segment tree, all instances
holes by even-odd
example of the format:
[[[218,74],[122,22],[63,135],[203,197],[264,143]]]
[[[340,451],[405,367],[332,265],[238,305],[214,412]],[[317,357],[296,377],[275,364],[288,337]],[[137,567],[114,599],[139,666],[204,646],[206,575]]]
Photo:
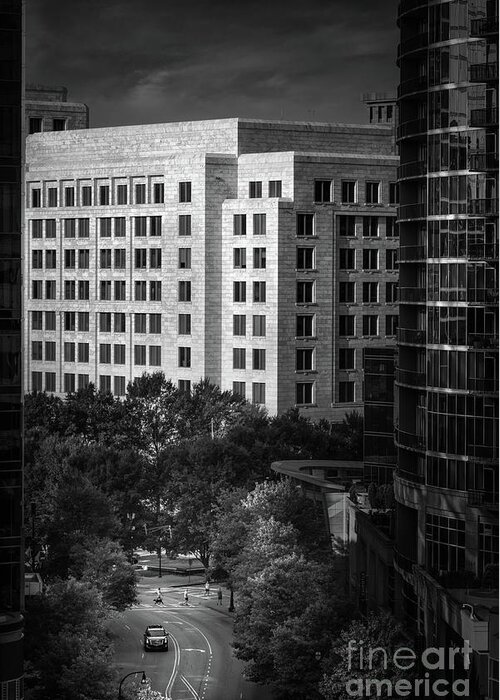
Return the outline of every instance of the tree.
[[[86,543],[81,554],[82,564],[82,580],[87,581],[100,590],[105,604],[117,610],[123,610],[137,601],[137,593],[135,571],[119,544],[108,539],[96,539]]]
[[[348,700],[353,697],[369,697],[364,690],[366,680],[387,680],[393,683],[402,678],[411,678],[413,674],[411,670],[402,670],[393,663],[393,654],[396,648],[409,646],[400,625],[388,612],[369,613],[366,619],[352,621],[349,626],[340,632],[323,664],[323,676],[319,685],[320,691],[327,700]],[[370,662],[369,651],[380,648],[385,652],[378,651],[373,654]]]

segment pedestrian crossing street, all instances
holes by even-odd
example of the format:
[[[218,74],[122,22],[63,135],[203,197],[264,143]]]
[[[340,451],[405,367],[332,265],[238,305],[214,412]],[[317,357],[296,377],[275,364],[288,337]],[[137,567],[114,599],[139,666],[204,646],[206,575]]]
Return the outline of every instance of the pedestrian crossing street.
[[[163,605],[154,603],[157,593],[157,589],[149,589],[141,593],[151,599],[145,602],[140,602],[131,606],[130,610],[159,610],[166,608],[178,608],[183,609],[196,607],[201,605],[201,600],[210,601],[217,604],[217,591],[213,589],[207,597],[203,588],[187,588],[189,599],[187,605],[184,601],[184,594],[185,588],[181,587],[179,588],[162,590]],[[178,598],[178,600],[172,600],[173,597]]]

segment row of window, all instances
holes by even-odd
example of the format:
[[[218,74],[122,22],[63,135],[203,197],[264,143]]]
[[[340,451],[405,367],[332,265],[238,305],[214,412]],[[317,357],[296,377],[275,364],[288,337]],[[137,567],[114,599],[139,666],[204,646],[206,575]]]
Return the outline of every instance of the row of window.
[[[99,300],[104,301],[127,301],[126,280],[105,280],[99,282]],[[145,301],[158,302],[162,301],[162,281],[135,281],[134,286],[134,301]],[[64,300],[90,300],[90,282],[85,280],[64,280]],[[56,280],[45,280],[45,298],[43,295],[44,289],[42,280],[32,280],[32,299],[38,300],[47,299],[52,300],[57,298],[57,287]],[[180,280],[178,284],[177,302],[191,302],[191,280]],[[265,301],[265,286],[263,294]]]
[[[334,181],[330,179],[316,179],[314,182],[313,194],[315,203],[326,203],[334,201]],[[359,202],[361,188],[358,180],[341,180],[340,189],[340,193],[341,203],[346,204]],[[381,181],[366,181],[364,184],[364,202],[367,204],[381,204],[381,193],[382,185]],[[262,181],[249,181],[249,198],[261,198],[263,195]],[[398,187],[396,182],[389,182],[389,203],[395,206],[398,202]],[[277,182],[269,182],[269,196],[277,196],[281,197],[281,181],[279,184],[279,194],[275,194]]]
[[[98,357],[101,364],[111,364],[113,358],[113,364],[126,364],[126,344],[120,344],[100,343],[98,347],[99,353]],[[149,366],[161,366],[162,356],[160,346],[133,345],[134,365],[146,365],[146,358],[149,353]],[[63,342],[63,356],[64,362],[70,362],[89,363],[89,343]],[[45,359],[43,355],[43,341],[32,341],[32,348],[31,357],[33,361],[56,361],[56,342],[45,341]],[[178,347],[178,366],[187,368],[191,367],[191,347]]]
[[[134,269],[146,269],[149,249],[149,269],[162,269],[162,248],[144,248],[142,249],[134,249]],[[127,249],[123,248],[101,249],[99,259],[100,269],[111,269],[113,263],[114,269],[126,269],[126,259]],[[64,269],[90,269],[90,249],[71,249],[67,248],[64,252]],[[57,269],[57,249],[41,250],[32,250],[32,269],[43,269],[45,256],[45,269]],[[191,269],[191,248],[178,248],[178,269]]]
[[[375,248],[364,248],[362,251],[362,270],[379,270],[380,251]],[[339,269],[344,270],[354,270],[358,269],[356,265],[356,250],[353,248],[341,248],[339,251]],[[392,271],[397,270],[398,266],[398,249],[385,249],[385,270]]]
[[[125,396],[127,382],[126,377],[122,376],[100,375],[98,385],[100,391],[111,393],[112,379],[113,381],[113,393],[117,396]],[[88,374],[63,373],[63,391],[66,393],[73,393],[76,389],[81,390],[87,388],[90,383],[90,378]],[[43,391],[43,373],[39,371],[32,371],[32,391]],[[45,372],[45,391],[52,392],[56,391],[56,372]],[[190,392],[191,384],[190,380],[178,380],[178,386],[180,391]]]
[[[380,283],[371,281],[362,283],[362,303],[380,303]],[[339,303],[357,303],[356,282],[339,282]],[[385,282],[385,303],[396,303],[398,295],[398,283],[394,282]]]
[[[300,281],[296,281],[296,303],[301,304],[316,303],[316,280]],[[356,303],[356,282],[339,282],[339,303]],[[379,303],[379,282],[363,282],[362,285],[363,294],[362,299],[364,303]],[[247,301],[246,286],[246,281],[235,281],[233,284],[233,302],[238,303],[243,303]],[[253,291],[252,302],[266,302],[266,282],[254,281],[252,286]],[[386,302],[393,303],[397,301],[397,295],[398,285],[395,281],[385,284],[386,294]]]
[[[138,237],[158,237],[162,235],[162,216],[135,216],[131,218],[134,235]],[[127,217],[101,217],[96,219],[97,230],[100,237],[104,238],[113,236],[121,238],[126,236],[127,228]],[[90,218],[65,218],[60,220],[61,233],[65,239],[90,238]],[[31,224],[31,234],[33,239],[42,239],[45,231],[45,238],[52,239],[57,238],[57,219],[32,219]],[[178,219],[178,235],[183,236],[191,236],[191,215],[180,215]]]
[[[133,318],[133,328],[135,334],[162,334],[162,315],[157,313],[134,313]],[[100,333],[126,333],[126,313],[100,312],[98,326]],[[32,330],[39,331],[43,330],[43,322],[45,314],[45,331],[56,331],[56,311],[31,311],[31,324]],[[89,312],[79,312],[76,317],[74,312],[66,312],[64,318],[65,330],[76,330],[76,318],[78,318],[78,331],[89,332]],[[191,314],[178,314],[178,335],[191,335]]]
[[[113,188],[108,184],[99,184],[94,187],[90,185],[82,185],[78,188],[73,185],[48,186],[46,190],[45,202],[42,197],[42,187],[34,185],[31,186],[31,208],[65,206],[63,207],[86,206],[99,206],[137,204],[162,204],[165,200],[165,190],[164,183],[154,183],[149,192],[146,183],[137,183],[131,188],[126,184],[118,184]],[[191,181],[178,182],[178,202],[183,203],[190,203],[192,199],[192,192]]]

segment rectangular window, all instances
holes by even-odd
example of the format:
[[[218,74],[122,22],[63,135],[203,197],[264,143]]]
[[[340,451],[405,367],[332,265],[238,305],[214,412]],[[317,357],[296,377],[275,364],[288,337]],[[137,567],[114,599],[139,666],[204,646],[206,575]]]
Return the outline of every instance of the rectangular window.
[[[56,281],[54,280],[47,280],[45,284],[45,291],[46,299],[56,299]],[[42,297],[37,297],[40,298]]]
[[[90,232],[90,218],[78,218],[78,238],[89,238]]]
[[[314,214],[310,213],[298,213],[296,220],[296,232],[297,236],[315,236],[314,225]]]
[[[238,314],[233,314],[233,336],[246,336],[246,315]]]
[[[346,337],[355,336],[355,316],[351,315],[339,315],[339,336]]]
[[[397,332],[398,324],[398,315],[388,314],[386,317],[386,336],[395,336]]]
[[[54,219],[47,219],[45,223],[46,223],[46,227],[45,234],[46,238],[56,238],[56,220]]]
[[[315,299],[315,282],[311,281],[297,281],[296,286],[296,303],[314,303]]]
[[[58,205],[58,191],[56,187],[49,187],[48,190],[48,206],[51,207],[57,207]]]
[[[363,266],[363,270],[378,270],[378,249],[363,249],[363,254],[362,258]]]
[[[111,281],[101,281],[100,284],[100,300],[106,301],[110,301],[111,299]]]
[[[78,252],[78,265],[79,269],[89,269],[89,260],[90,256],[89,253],[89,249],[79,249]]]
[[[111,237],[111,233],[112,219],[108,217],[106,218],[98,218],[99,233],[100,237]]]
[[[314,352],[313,348],[297,348],[296,351],[296,371],[312,371],[314,368]]]
[[[178,388],[181,393],[185,393],[189,394],[191,391],[191,382],[192,381],[188,380],[179,379],[178,382]]]
[[[178,222],[178,230],[179,236],[191,236],[191,215],[179,215]]]
[[[233,217],[233,235],[246,235],[246,214],[234,214]]]
[[[43,236],[43,222],[42,218],[37,220],[32,220],[31,224],[32,238],[36,239],[38,238],[42,238]]]
[[[89,343],[78,343],[78,353],[77,357],[79,363],[88,363],[89,361]]]
[[[48,331],[55,331],[56,329],[56,313],[53,311],[46,311],[45,314],[45,330]]]
[[[232,393],[237,396],[240,396],[241,398],[245,398],[246,390],[246,386],[245,382],[233,382],[233,386]]]
[[[64,238],[75,238],[76,234],[76,219],[64,219],[63,222]]]
[[[126,333],[126,313],[114,313],[114,333]]]
[[[117,204],[120,205],[126,205],[128,202],[128,186],[125,184],[118,184],[117,187]]]
[[[56,373],[54,372],[46,372],[45,375],[45,390],[48,392],[55,392],[56,390]]]
[[[111,312],[99,312],[99,331],[102,332],[107,332],[105,333],[111,332]]]
[[[271,198],[278,198],[282,197],[282,180],[275,180],[273,181],[269,181],[268,196]]]
[[[43,312],[41,311],[32,311],[31,314],[31,319],[32,321],[31,326],[32,330],[42,330],[43,328]]]
[[[340,381],[339,384],[339,402],[342,403],[354,402],[355,398],[355,383],[352,381]]]
[[[54,118],[52,122],[53,127],[53,131],[64,131],[66,128],[66,119],[60,118]]]
[[[355,282],[339,282],[339,303],[355,303]]]
[[[260,303],[266,303],[266,282],[260,281],[253,281],[253,302]]]
[[[78,328],[79,332],[88,332],[89,330],[89,312],[79,312],[78,315]]]
[[[339,269],[344,270],[355,270],[355,250],[348,248],[341,248],[339,251]]]
[[[341,199],[342,203],[356,203],[356,181],[342,181],[341,186]]]
[[[51,361],[56,361],[56,343],[52,341],[46,341],[45,344],[45,360],[48,361],[53,362]]]
[[[146,281],[136,281],[134,286],[135,290],[135,301],[147,301],[146,290]]]
[[[346,237],[354,237],[356,234],[355,228],[356,218],[355,216],[341,215],[337,217],[337,220],[339,236]]]
[[[266,248],[253,248],[253,265],[254,269],[266,269]]]
[[[115,376],[113,381],[114,383],[114,390],[113,392],[115,396],[125,396],[126,392],[126,378],[123,376]]]
[[[246,248],[233,248],[233,269],[246,269]]]
[[[65,205],[66,207],[70,207],[75,206],[75,188],[73,187],[65,187],[64,190],[64,199]]]
[[[74,332],[76,328],[76,312],[64,312],[64,330],[70,332]]]
[[[136,248],[134,252],[134,265],[135,269],[146,269],[147,265],[147,249],[138,249]]]
[[[71,280],[64,280],[64,300],[76,300],[76,285],[75,281]]]
[[[162,232],[162,216],[150,216],[150,236],[155,237],[161,236]]]
[[[187,181],[183,182],[179,182],[179,202],[184,203],[190,203],[192,200],[192,193],[191,182]]]
[[[178,259],[178,265],[179,269],[191,269],[191,248],[179,248]]]
[[[63,385],[65,393],[73,393],[75,390],[75,373],[64,373],[63,378]]]
[[[397,205],[399,201],[398,183],[394,182],[390,182],[389,185],[389,204],[392,205]]]
[[[41,189],[39,188],[33,188],[31,191],[31,206],[34,208],[40,208],[41,206]]]
[[[179,281],[178,288],[178,302],[191,302],[191,281]]]
[[[380,203],[380,182],[366,182],[365,197],[366,204],[376,204]]]
[[[363,330],[362,334],[365,336],[374,336],[378,335],[378,315],[363,315]]]
[[[114,344],[113,352],[115,353],[113,358],[114,364],[118,364],[122,365],[125,364],[126,358],[126,348],[125,344]]]
[[[102,205],[109,205],[110,201],[110,189],[108,185],[103,185],[105,186],[99,186],[99,204]]]
[[[65,269],[74,269],[76,265],[76,250],[72,249],[64,249],[64,265]]]
[[[252,335],[255,337],[266,337],[266,315],[253,315],[252,324]]]
[[[266,214],[253,214],[253,235],[266,235]]]
[[[33,250],[32,253],[32,268],[35,269],[43,269],[43,251],[41,250]]]
[[[262,198],[262,182],[260,181],[253,181],[249,182],[249,198]]]
[[[111,249],[101,249],[100,252],[100,268],[103,269],[111,269]]]
[[[397,249],[386,249],[386,270],[397,270],[398,265],[397,258],[397,253],[398,253]]]
[[[142,216],[134,216],[134,235],[137,237],[145,237],[147,230],[147,217]]]
[[[152,313],[154,314],[149,314],[149,334],[161,334],[161,314],[157,313]]]
[[[385,217],[386,229],[386,237],[389,238],[398,237],[399,234],[397,225],[396,224],[396,217]]]
[[[339,351],[339,370],[355,370],[355,350],[352,348],[340,348]]]
[[[111,376],[109,375],[100,375],[99,378],[99,391],[102,393],[110,393],[111,391]]]
[[[181,367],[187,368],[191,367],[191,347],[178,347],[178,366]]]
[[[31,359],[35,361],[42,361],[43,357],[43,348],[42,341],[32,341],[32,348]]]
[[[332,197],[333,183],[331,180],[315,180],[314,187],[314,201],[320,203],[332,202]]]
[[[83,280],[78,280],[78,300],[89,300],[90,294],[90,286],[89,281]]]
[[[313,270],[315,267],[315,248],[309,247],[298,247],[296,251],[296,268],[299,270]]]
[[[296,320],[296,337],[314,337],[314,315],[297,315]]]
[[[126,301],[126,281],[122,280],[116,280],[114,283],[114,297],[116,301]]]
[[[82,202],[82,206],[91,206],[92,204],[92,187],[90,186],[82,186],[81,193]]]
[[[252,370],[266,370],[266,353],[265,349],[255,349],[255,347],[252,351]]]
[[[149,346],[149,366],[161,366],[161,346]]]
[[[140,334],[146,334],[146,319],[147,317],[145,313],[134,313],[134,332]]]
[[[126,221],[125,217],[114,217],[114,237],[125,237],[126,233]]]
[[[71,342],[64,342],[63,350],[64,352],[64,361],[67,362],[75,362],[75,343]]]
[[[146,345],[134,345],[134,365],[146,365]]]
[[[162,265],[162,250],[159,248],[150,248],[150,269],[161,269]]]
[[[191,335],[191,314],[178,314],[178,335]]]
[[[89,376],[88,374],[78,374],[78,389],[81,390],[86,389],[89,385],[90,381]]]
[[[101,343],[99,346],[99,362],[102,364],[111,364],[111,344],[105,344]]]
[[[246,369],[246,348],[233,348],[233,369]]]
[[[379,237],[379,217],[363,217],[362,222],[363,220],[363,237]]]
[[[265,404],[265,383],[259,382],[252,382],[252,402],[255,404]]]
[[[114,253],[114,269],[126,269],[126,249],[115,248]]]
[[[385,287],[386,291],[386,303],[393,303],[397,302],[398,298],[398,283],[394,282],[388,282]]]
[[[301,405],[308,405],[313,403],[313,392],[314,382],[296,382],[296,404]]]
[[[234,281],[233,284],[233,302],[246,302],[246,282],[240,281]]]
[[[363,282],[363,303],[375,303],[379,301],[378,288],[378,282]]]
[[[164,203],[164,183],[154,183],[153,188],[153,202],[156,203]]]
[[[161,281],[150,281],[150,301],[160,302],[162,298],[162,285]]]

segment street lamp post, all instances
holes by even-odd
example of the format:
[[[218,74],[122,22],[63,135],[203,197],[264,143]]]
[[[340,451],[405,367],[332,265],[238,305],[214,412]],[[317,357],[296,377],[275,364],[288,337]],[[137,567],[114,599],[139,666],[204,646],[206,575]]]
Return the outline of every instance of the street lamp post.
[[[123,696],[122,695],[122,685],[125,680],[129,677],[141,673],[141,671],[135,671],[125,675],[121,680],[119,686],[118,700],[122,700]],[[146,675],[144,671],[142,671],[142,675],[141,682],[140,680],[141,685],[147,685],[148,681]]]
[[[230,600],[228,610],[229,612],[233,612],[234,610],[234,596],[232,582],[229,587],[230,589]]]

